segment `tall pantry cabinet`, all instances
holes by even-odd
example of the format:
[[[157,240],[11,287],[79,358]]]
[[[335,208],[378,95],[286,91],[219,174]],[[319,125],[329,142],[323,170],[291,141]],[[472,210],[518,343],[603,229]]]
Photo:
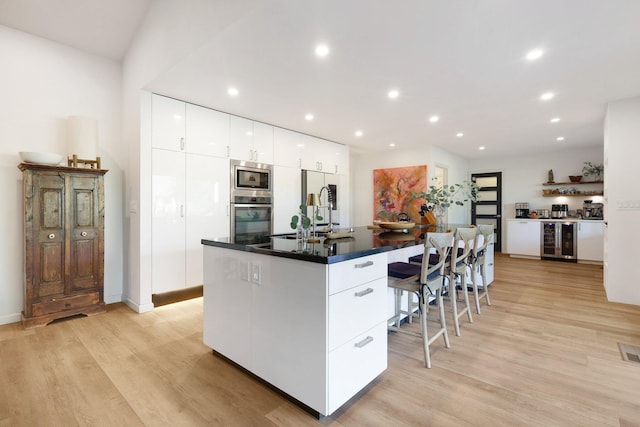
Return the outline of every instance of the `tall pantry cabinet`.
[[[203,259],[201,239],[227,236],[230,222],[228,214],[230,179],[228,152],[229,115],[213,110],[154,94],[152,98],[151,156],[152,180],[152,238],[152,293],[156,294],[178,290],[203,284]]]
[[[108,171],[97,169],[73,168],[22,163],[18,167],[23,173],[25,251],[25,271],[24,310],[22,314],[22,322],[25,329],[45,325],[56,319],[79,314],[90,315],[105,312],[104,293],[104,174]]]

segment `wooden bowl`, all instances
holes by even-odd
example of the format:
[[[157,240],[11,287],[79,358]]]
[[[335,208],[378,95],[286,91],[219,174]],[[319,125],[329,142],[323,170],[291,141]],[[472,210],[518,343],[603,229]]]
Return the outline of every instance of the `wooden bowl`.
[[[574,183],[580,182],[582,178],[582,176],[569,176],[570,181]]]
[[[392,230],[400,230],[413,228],[416,224],[413,222],[405,222],[402,221],[398,222],[378,222],[377,225],[382,228]]]

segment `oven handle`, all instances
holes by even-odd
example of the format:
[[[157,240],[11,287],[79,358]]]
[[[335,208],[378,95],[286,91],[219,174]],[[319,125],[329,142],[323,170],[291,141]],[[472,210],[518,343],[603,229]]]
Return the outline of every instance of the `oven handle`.
[[[267,203],[259,204],[261,203],[251,204],[245,204],[231,203],[231,208],[245,208],[264,207],[272,207],[272,203]]]

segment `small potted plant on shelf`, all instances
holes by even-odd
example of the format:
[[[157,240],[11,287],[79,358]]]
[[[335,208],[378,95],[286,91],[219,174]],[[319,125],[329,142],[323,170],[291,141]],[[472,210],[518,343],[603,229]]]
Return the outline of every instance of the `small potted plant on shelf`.
[[[591,162],[584,162],[585,165],[582,170],[584,177],[593,177],[592,181],[602,181],[602,175],[604,171],[604,164],[595,164]]]

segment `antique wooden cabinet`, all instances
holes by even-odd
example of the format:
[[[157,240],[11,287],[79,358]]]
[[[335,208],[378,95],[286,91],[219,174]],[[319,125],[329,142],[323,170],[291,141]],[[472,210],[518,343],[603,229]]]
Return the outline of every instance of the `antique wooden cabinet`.
[[[108,171],[99,169],[76,168],[20,163],[19,168],[23,173],[25,253],[25,277],[24,310],[22,314],[22,323],[25,328],[43,326],[56,319],[79,314],[90,315],[105,312],[104,293],[104,174]]]

